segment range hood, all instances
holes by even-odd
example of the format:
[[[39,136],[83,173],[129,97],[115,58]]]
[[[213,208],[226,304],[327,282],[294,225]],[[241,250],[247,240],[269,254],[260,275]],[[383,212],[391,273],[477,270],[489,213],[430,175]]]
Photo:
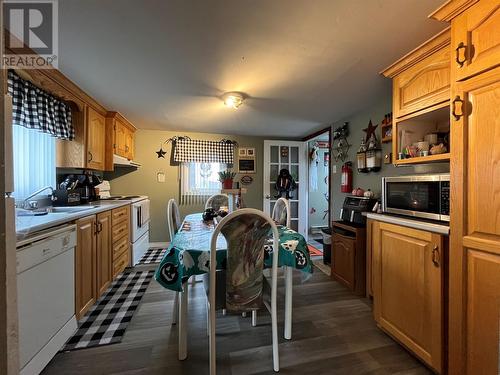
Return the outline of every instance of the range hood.
[[[138,168],[142,165],[141,164],[132,160],[128,160],[128,159],[118,155],[114,154],[113,157],[113,163],[115,166],[122,167],[131,167]]]

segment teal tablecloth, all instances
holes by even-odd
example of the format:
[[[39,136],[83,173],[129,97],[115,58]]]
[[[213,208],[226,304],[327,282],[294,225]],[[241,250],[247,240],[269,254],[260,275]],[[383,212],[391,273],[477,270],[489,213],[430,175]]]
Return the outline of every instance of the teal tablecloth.
[[[182,284],[192,276],[209,272],[210,248],[210,241],[215,225],[203,223],[201,213],[186,216],[180,231],[175,235],[160,264],[155,273],[155,279],[166,288],[177,291],[182,291]],[[295,231],[279,225],[278,229],[280,237],[279,260],[279,266],[290,266],[309,274],[313,272],[312,264],[306,241],[302,235]],[[217,269],[224,269],[227,255],[225,238],[220,234],[217,241]],[[272,267],[272,258],[274,254],[271,243],[265,246],[265,266]]]

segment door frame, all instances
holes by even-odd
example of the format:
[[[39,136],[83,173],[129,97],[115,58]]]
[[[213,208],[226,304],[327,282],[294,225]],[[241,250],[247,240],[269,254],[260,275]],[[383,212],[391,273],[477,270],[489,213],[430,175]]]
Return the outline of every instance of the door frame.
[[[304,137],[302,140],[307,150],[307,143],[318,136],[323,134],[328,133],[329,151],[329,163],[328,168],[329,172],[328,177],[328,218],[327,225],[330,229],[332,225],[332,209],[333,205],[332,198],[332,150],[333,130],[333,126],[328,126]],[[308,233],[309,225],[309,183],[308,183],[306,188],[307,202],[307,218],[306,222],[307,226],[307,231]],[[309,164],[306,164],[307,172],[307,182],[309,182],[309,169]]]
[[[301,196],[300,191],[302,190],[303,194],[301,195],[307,194],[307,150],[304,142],[300,141],[274,140],[264,140],[264,152],[263,159],[264,163],[270,160],[270,145],[287,146],[295,146],[299,147],[299,175],[303,175],[303,179],[299,178],[299,197]],[[307,215],[308,205],[306,200],[305,204],[301,204],[299,199],[298,209],[299,225],[298,230],[304,237],[308,241],[308,219]],[[269,188],[269,179],[266,175],[266,166],[263,164],[263,211],[266,212],[266,203],[269,198],[266,198],[266,189]],[[303,232],[301,233],[300,230],[301,229],[300,222],[301,217],[305,218],[303,222]],[[302,151],[302,158],[301,155],[301,149]]]

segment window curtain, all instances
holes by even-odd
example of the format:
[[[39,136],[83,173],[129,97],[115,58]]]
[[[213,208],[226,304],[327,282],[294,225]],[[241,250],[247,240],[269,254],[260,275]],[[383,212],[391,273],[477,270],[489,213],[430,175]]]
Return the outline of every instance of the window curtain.
[[[40,132],[36,130],[28,129],[22,126],[13,125],[13,137],[14,153],[13,157],[14,165],[14,185],[15,191],[13,195],[17,199],[23,199],[35,191],[43,187],[48,186],[55,187],[56,181],[56,172],[55,163],[56,154],[55,150],[56,140],[53,136]]]
[[[234,144],[229,141],[221,141],[193,140],[185,138],[187,139],[177,139],[174,145],[174,159],[176,162],[187,163],[218,163],[233,164],[234,152]]]
[[[71,110],[69,106],[47,92],[37,87],[30,82],[22,79],[12,71],[8,71],[8,93],[12,96],[13,110],[13,123],[29,129],[36,129],[42,132],[61,139],[70,140],[74,140],[74,129],[72,122]]]

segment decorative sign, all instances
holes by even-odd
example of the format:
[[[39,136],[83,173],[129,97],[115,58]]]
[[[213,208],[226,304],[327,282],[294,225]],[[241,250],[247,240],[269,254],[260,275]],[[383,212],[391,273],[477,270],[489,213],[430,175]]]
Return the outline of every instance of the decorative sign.
[[[249,185],[253,182],[253,178],[251,176],[247,175],[241,177],[240,181],[242,185]]]
[[[244,159],[240,158],[238,161],[238,169],[239,173],[255,173],[255,159],[245,158]]]

